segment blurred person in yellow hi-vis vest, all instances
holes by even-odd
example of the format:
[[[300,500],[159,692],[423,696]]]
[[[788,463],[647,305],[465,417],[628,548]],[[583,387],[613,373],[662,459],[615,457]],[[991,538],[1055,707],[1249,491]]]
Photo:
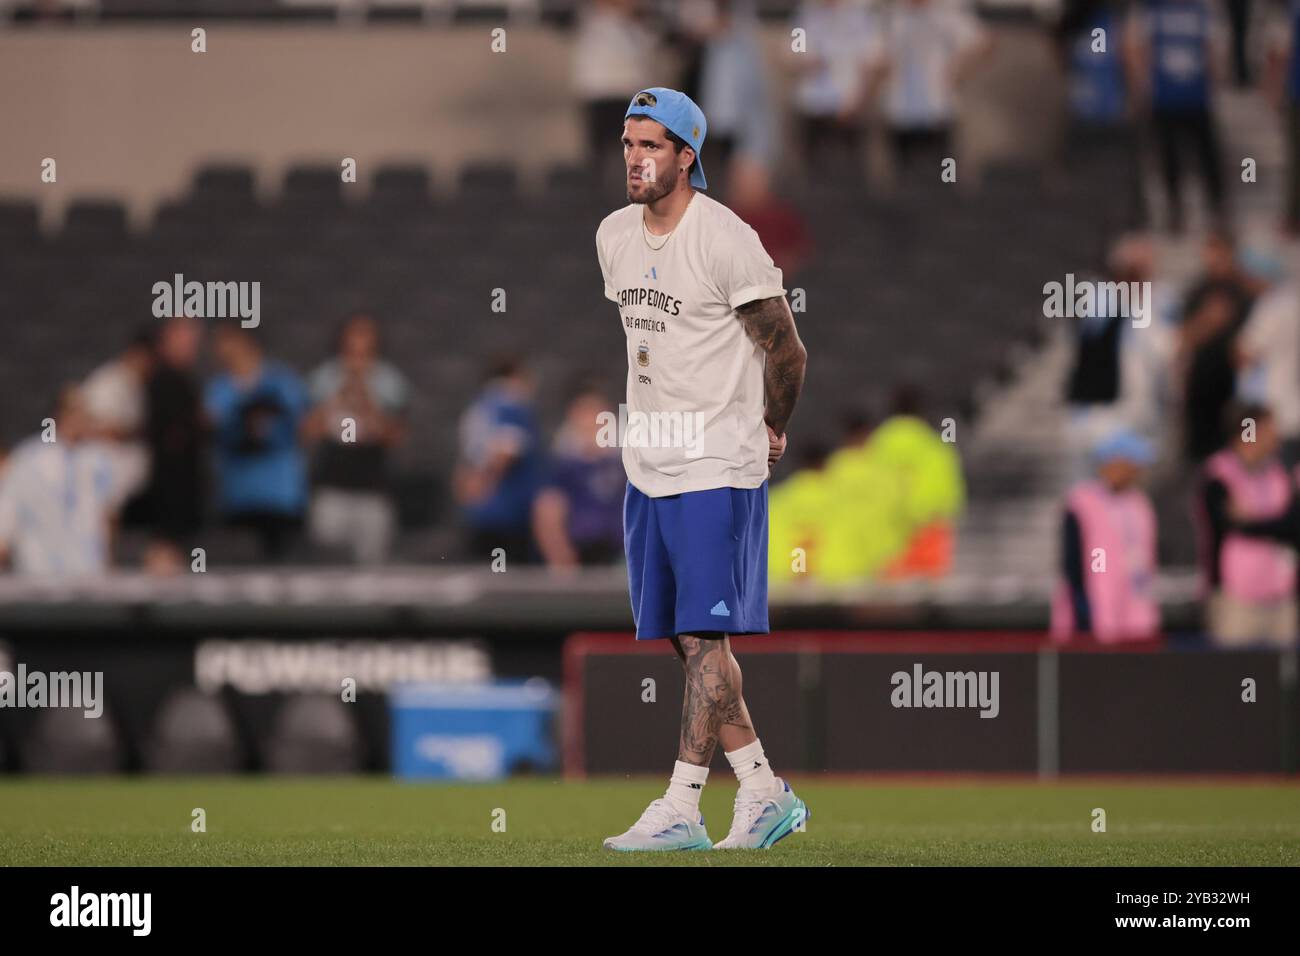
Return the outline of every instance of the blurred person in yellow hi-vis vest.
[[[832,503],[825,516],[821,553],[816,570],[819,579],[834,583],[879,577],[890,562],[902,554],[907,544],[908,527],[904,519],[903,486],[897,473],[882,464],[870,450],[869,445],[842,448],[830,457],[826,469]]]
[[[867,419],[855,415],[846,422],[845,444],[822,462],[823,452],[814,448],[804,453],[807,466],[769,492],[769,579],[776,580],[812,579],[832,583],[866,580],[879,575],[888,563],[904,552],[908,540],[903,505],[902,486],[896,474],[873,459],[864,444],[871,431]]]
[[[944,441],[945,436],[922,417],[922,396],[916,386],[904,385],[895,390],[891,416],[872,433],[864,449],[878,467],[893,474],[901,484],[902,521],[907,527],[907,543],[904,551],[884,569],[886,577],[939,576],[950,571],[954,547],[954,523],[965,504],[965,487],[955,441]]]

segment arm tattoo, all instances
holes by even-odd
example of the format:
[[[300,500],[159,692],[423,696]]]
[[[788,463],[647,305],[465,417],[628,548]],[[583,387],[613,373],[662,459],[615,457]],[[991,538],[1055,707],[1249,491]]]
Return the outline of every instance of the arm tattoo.
[[[766,354],[765,377],[766,420],[778,436],[784,433],[803,385],[807,354],[796,330],[792,314],[784,297],[771,297],[742,304],[735,310],[748,335]]]

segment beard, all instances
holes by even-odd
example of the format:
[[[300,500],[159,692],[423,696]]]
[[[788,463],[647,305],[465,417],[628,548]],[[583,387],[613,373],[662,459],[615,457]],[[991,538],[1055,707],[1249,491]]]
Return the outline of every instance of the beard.
[[[675,163],[671,167],[673,175],[668,179],[661,178],[652,183],[643,183],[644,189],[638,194],[634,194],[629,186],[627,196],[629,203],[646,204],[654,202],[673,192],[678,186],[681,178],[685,175]]]

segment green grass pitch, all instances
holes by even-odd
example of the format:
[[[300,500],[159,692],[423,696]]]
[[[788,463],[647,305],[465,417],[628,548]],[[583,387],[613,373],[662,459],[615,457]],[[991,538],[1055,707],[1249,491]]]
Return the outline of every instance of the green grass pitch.
[[[480,785],[419,784],[374,777],[324,778],[11,778],[0,782],[0,865],[736,865],[1300,865],[1300,786],[1283,782],[1001,782],[831,781],[810,777],[790,779],[813,813],[807,832],[790,836],[770,851],[619,854],[601,849],[602,837],[624,830],[665,784],[658,778],[569,781],[535,778]],[[733,780],[708,785],[702,804],[711,837],[721,839],[729,826]],[[206,811],[206,833],[190,829],[195,807]],[[1092,832],[1094,807],[1106,812],[1106,833]],[[505,832],[493,832],[497,811],[504,811]]]

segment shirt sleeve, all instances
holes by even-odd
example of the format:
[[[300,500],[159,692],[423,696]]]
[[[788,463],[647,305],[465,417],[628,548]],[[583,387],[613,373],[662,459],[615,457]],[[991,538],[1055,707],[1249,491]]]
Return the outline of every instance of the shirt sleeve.
[[[606,262],[600,230],[596,232],[596,248],[604,286],[604,294],[606,298],[618,304],[618,296],[616,291],[611,284],[609,269]]]
[[[720,290],[733,310],[750,301],[785,296],[782,273],[762,245],[758,235],[751,226],[742,223],[729,243],[721,244],[719,251],[723,258],[720,265]]]

